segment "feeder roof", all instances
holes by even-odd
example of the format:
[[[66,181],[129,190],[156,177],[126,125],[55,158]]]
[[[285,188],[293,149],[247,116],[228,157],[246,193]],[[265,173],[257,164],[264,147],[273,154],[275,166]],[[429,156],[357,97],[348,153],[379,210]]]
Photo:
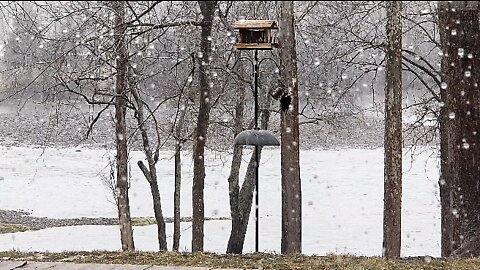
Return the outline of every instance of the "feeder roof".
[[[276,29],[278,28],[276,22],[273,20],[239,20],[234,23],[233,26],[236,29]]]

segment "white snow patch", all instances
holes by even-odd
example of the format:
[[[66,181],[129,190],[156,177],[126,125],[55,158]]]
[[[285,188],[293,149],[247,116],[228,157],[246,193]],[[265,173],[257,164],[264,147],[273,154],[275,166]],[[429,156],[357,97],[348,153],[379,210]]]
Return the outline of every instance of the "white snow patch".
[[[312,150],[300,152],[303,205],[303,253],[324,255],[331,252],[370,256],[380,256],[382,251],[383,171],[383,149],[352,149],[340,151]],[[108,172],[108,155],[113,155],[113,151],[71,148],[59,149],[42,149],[22,147],[0,147],[0,175],[4,178],[0,192],[0,209],[20,209],[31,211],[33,216],[45,216],[53,218],[94,217],[117,217],[116,207],[108,201],[110,193],[102,183],[99,172]],[[438,152],[431,150],[422,151],[413,161],[407,153],[404,160],[402,236],[402,256],[440,256],[440,211],[438,189]],[[44,251],[83,250],[120,250],[119,226],[74,226],[0,235],[1,250]],[[263,152],[259,171],[260,251],[280,252],[281,226],[281,190],[280,149],[267,147]],[[205,159],[207,167],[205,186],[205,214],[213,213],[217,216],[229,217],[228,188],[227,180],[231,162],[229,157],[207,152]],[[130,197],[132,216],[154,216],[149,186],[135,163],[144,156],[141,152],[131,151],[130,155],[132,166],[132,179]],[[174,163],[172,152],[162,152],[158,166],[159,180],[163,210],[166,217],[173,217],[173,197]],[[230,230],[230,221],[205,221],[205,251],[225,253]],[[191,192],[193,163],[191,156],[183,156],[182,216],[191,216]],[[134,227],[135,244],[138,250],[157,251],[156,226]],[[254,248],[254,211],[252,211],[246,239],[244,252],[252,252]],[[183,223],[181,249],[186,251],[190,249],[191,234],[190,223]],[[167,235],[170,249],[173,231],[172,224],[167,224]],[[240,174],[244,175],[249,156],[245,155]]]

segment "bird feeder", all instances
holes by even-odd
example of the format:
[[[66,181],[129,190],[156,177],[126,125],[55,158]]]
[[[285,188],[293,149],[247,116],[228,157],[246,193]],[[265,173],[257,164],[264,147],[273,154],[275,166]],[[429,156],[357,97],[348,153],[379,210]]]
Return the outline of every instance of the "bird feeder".
[[[254,50],[254,61],[252,61],[254,77],[255,123],[255,128],[252,130],[245,130],[239,133],[235,138],[234,145],[251,145],[255,146],[255,219],[256,226],[255,233],[255,252],[259,251],[259,177],[259,147],[264,146],[279,146],[280,144],[272,132],[265,130],[260,130],[258,126],[258,117],[259,113],[258,100],[258,81],[259,71],[258,50],[271,50],[278,46],[273,42],[272,29],[278,29],[276,22],[272,20],[241,20],[233,23],[233,28],[239,31],[239,38],[234,46],[235,49],[242,50]]]
[[[241,50],[270,50],[278,46],[274,42],[272,34],[272,29],[278,29],[276,22],[273,20],[242,20],[234,22],[233,26],[234,29],[239,31],[239,36],[235,45],[234,43],[234,48]]]

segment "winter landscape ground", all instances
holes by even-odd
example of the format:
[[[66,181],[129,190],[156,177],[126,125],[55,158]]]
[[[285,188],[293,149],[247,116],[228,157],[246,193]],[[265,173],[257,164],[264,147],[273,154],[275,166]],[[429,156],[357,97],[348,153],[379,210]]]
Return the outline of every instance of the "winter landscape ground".
[[[5,124],[10,118],[10,129],[6,131],[6,125],[2,125],[2,145],[0,149],[0,209],[28,211],[33,217],[63,218],[98,217],[115,218],[117,214],[110,191],[101,180],[109,171],[108,160],[114,156],[114,150],[101,144],[72,146],[67,140],[77,132],[65,132],[55,139],[68,138],[55,145],[41,146],[32,137],[45,138],[38,133],[46,131],[37,127],[47,118],[34,113],[12,118],[15,114],[3,112],[2,118]],[[301,151],[301,170],[303,198],[303,254],[346,254],[373,256],[381,255],[382,238],[383,184],[383,148],[374,145],[370,147],[340,147],[306,149]],[[412,152],[410,148],[405,148],[402,235],[403,241],[402,256],[440,256],[440,212],[438,190],[438,150],[430,147],[421,147]],[[41,230],[0,234],[0,246],[3,251],[13,250],[32,251],[121,250],[118,225],[89,225],[53,227]],[[205,191],[205,212],[207,217],[228,219],[206,221],[205,226],[205,250],[224,254],[230,230],[227,177],[229,172],[230,158],[228,151],[210,151],[206,157],[207,173]],[[281,197],[280,190],[280,149],[270,148],[264,150],[260,167],[260,251],[280,252]],[[152,203],[148,185],[138,168],[132,165],[131,203],[132,217],[153,217]],[[158,169],[163,208],[165,217],[173,217],[173,151],[162,151]],[[183,156],[182,216],[191,216],[191,184],[193,163],[187,151]],[[135,244],[139,251],[157,251],[156,225],[134,227]],[[181,250],[189,251],[191,238],[190,222],[182,222]],[[248,253],[254,250],[254,225],[252,213],[244,250]],[[130,154],[132,164],[144,158],[142,152],[133,149]],[[167,223],[167,234],[170,248],[173,230],[172,223]],[[18,127],[23,119],[30,124],[30,132],[26,127],[22,132]],[[247,148],[242,168],[244,174],[250,152]],[[36,115],[38,121],[30,120]],[[24,140],[18,139],[26,133]]]

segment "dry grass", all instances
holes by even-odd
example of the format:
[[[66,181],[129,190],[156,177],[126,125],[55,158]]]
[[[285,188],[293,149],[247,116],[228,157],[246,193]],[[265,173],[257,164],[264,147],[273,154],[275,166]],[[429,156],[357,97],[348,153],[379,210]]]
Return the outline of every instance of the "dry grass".
[[[28,231],[30,228],[26,226],[17,224],[12,224],[0,223],[0,234],[11,233]]]
[[[58,219],[56,223],[52,222],[45,226],[41,222],[37,224],[33,221],[31,225],[16,224],[8,223],[0,223],[0,234],[9,233],[22,232],[32,230],[38,230],[50,227],[78,226],[85,225],[118,225],[118,219],[112,218],[91,218],[81,217],[83,218],[63,219]],[[155,225],[157,220],[153,217],[132,217],[132,226],[142,226]],[[225,220],[230,218],[224,217],[205,217],[205,220]],[[190,217],[181,217],[179,222],[191,222],[192,218]],[[170,218],[164,220],[166,223],[174,221]]]
[[[153,217],[133,217],[132,220],[132,226],[145,226],[152,225],[156,224],[156,219]]]
[[[22,253],[14,251],[10,252],[0,252],[0,260],[7,260],[58,261],[84,263],[107,263],[175,266],[193,266],[219,268],[292,270],[296,269],[349,270],[442,270],[446,269],[459,270],[471,270],[480,269],[480,259],[458,260],[450,260],[430,258],[412,258],[396,260],[387,260],[377,257],[331,256],[280,255],[259,253],[242,255],[225,255],[205,253],[148,252],[134,252],[130,253],[97,251],[93,252],[38,253]]]

